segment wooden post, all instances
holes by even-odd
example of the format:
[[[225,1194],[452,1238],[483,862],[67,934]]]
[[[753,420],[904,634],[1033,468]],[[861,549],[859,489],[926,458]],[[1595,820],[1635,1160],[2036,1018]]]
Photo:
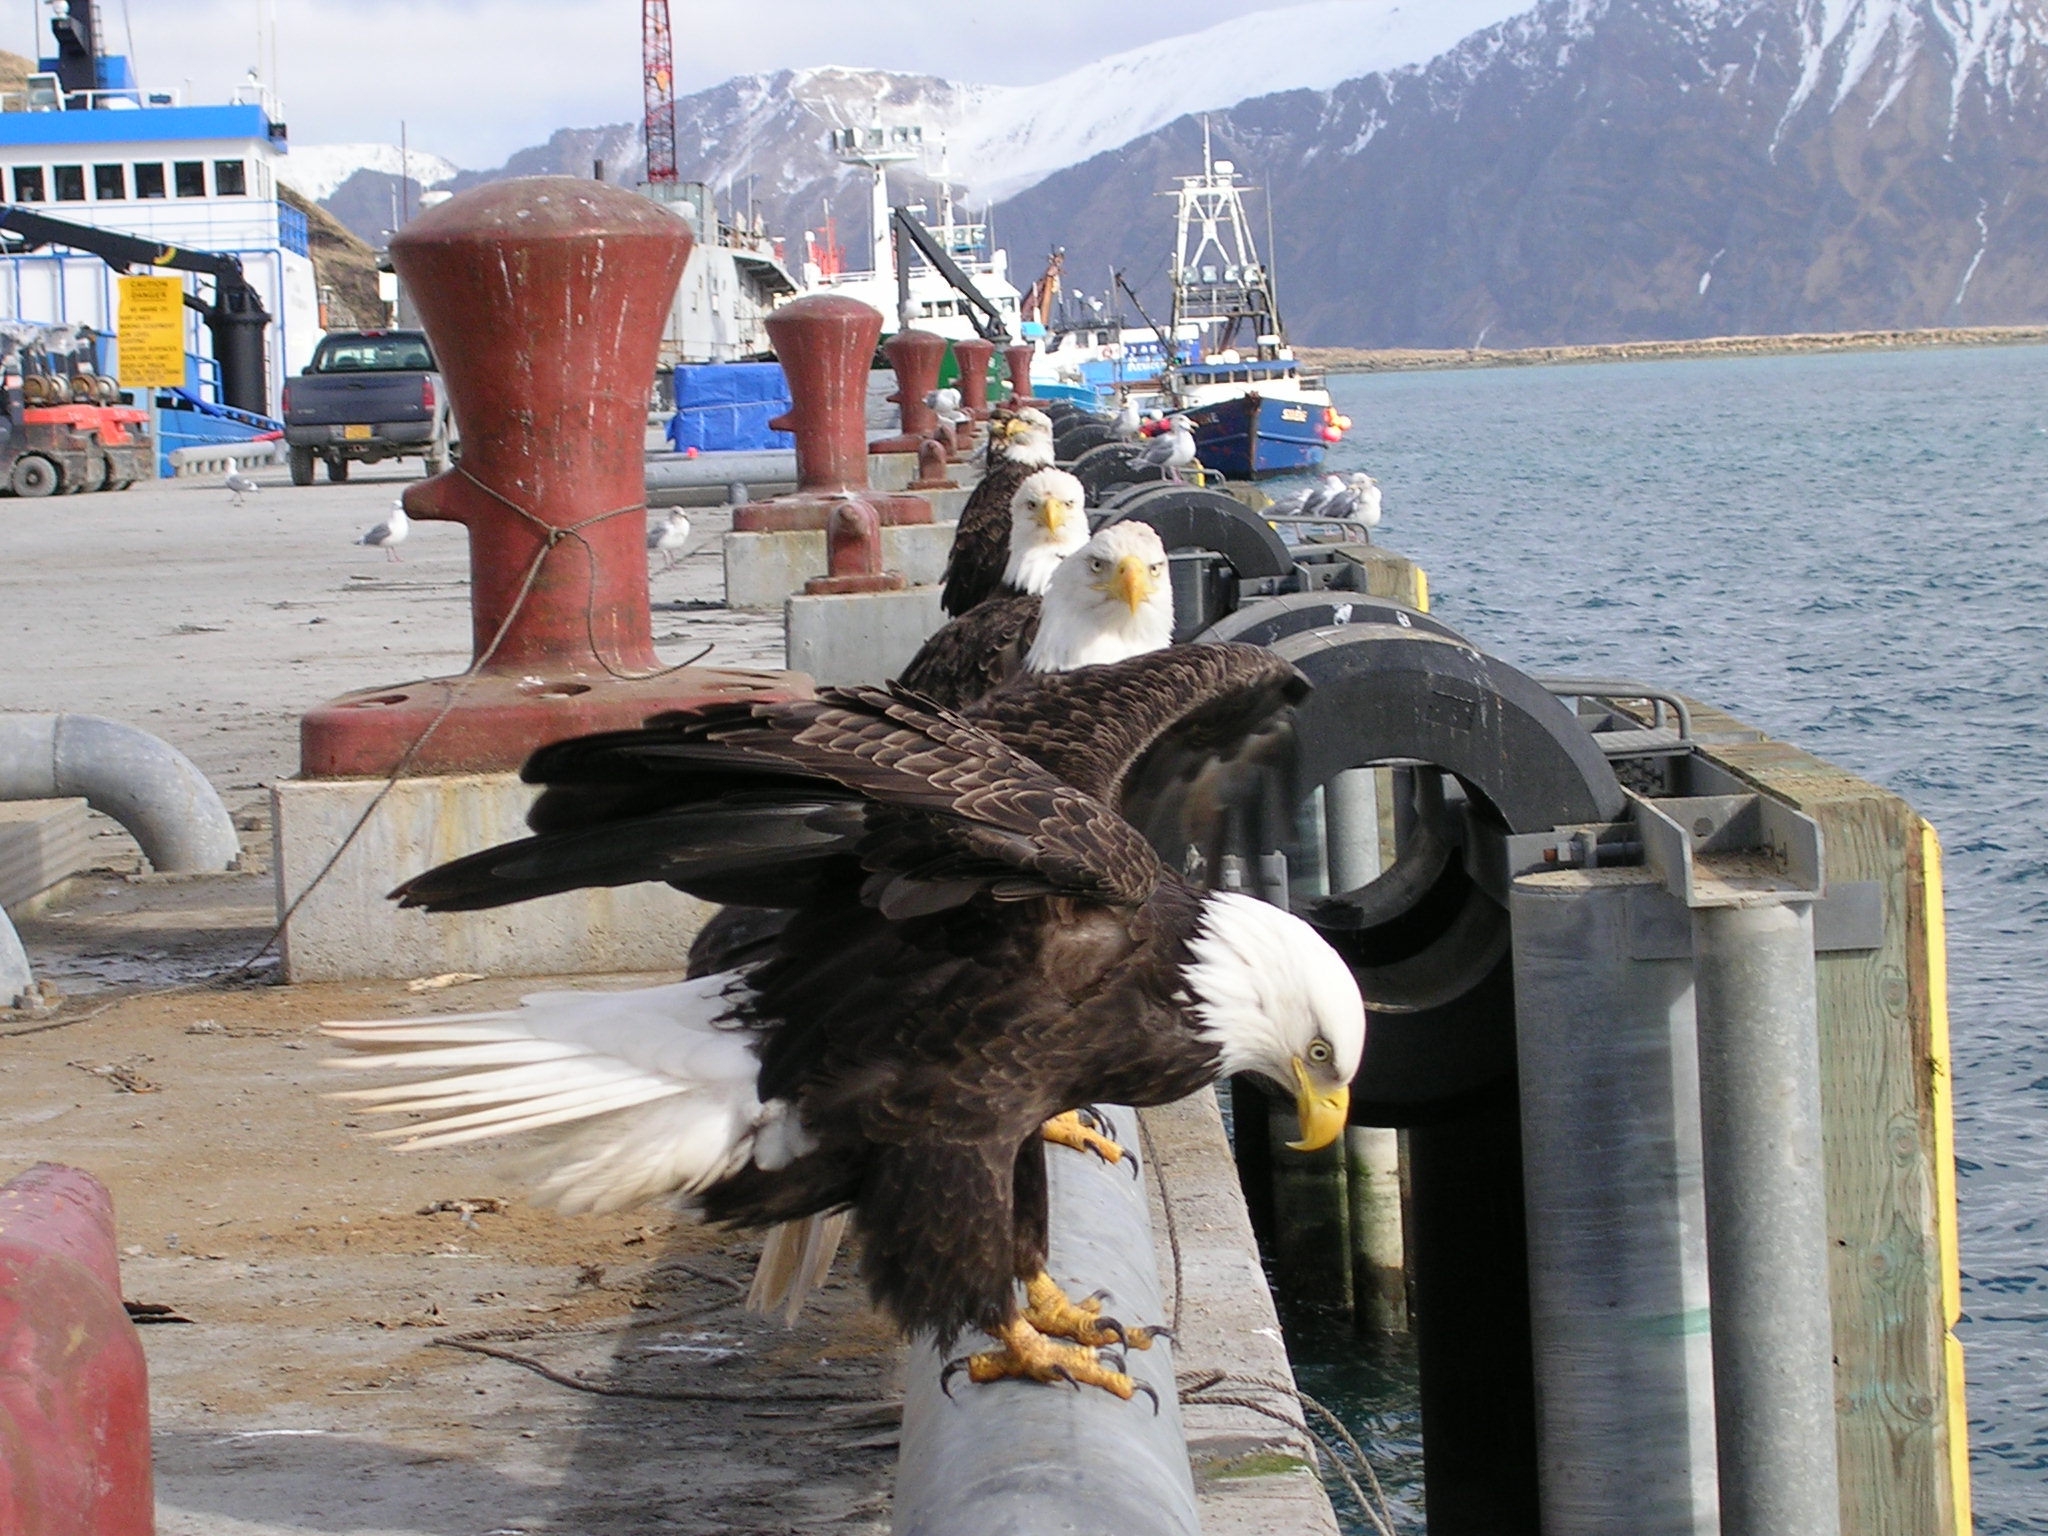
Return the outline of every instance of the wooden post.
[[[1756,740],[1709,747],[1707,758],[1818,821],[1823,831],[1828,892],[1835,897],[1860,882],[1873,885],[1882,909],[1882,942],[1873,949],[1831,949],[1823,938],[1816,958],[1842,1530],[1862,1536],[1963,1536],[1970,1528],[1962,1359],[1953,1332],[1959,1297],[1939,848],[1931,830],[1902,799],[1787,744]],[[1694,704],[1695,729],[1708,738],[1742,728],[1721,711]]]

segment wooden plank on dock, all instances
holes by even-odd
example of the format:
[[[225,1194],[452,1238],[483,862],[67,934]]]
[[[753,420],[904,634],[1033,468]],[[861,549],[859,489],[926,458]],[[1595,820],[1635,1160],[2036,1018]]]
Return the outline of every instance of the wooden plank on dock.
[[[1875,881],[1883,899],[1883,943],[1876,949],[1824,952],[1816,956],[1843,1530],[1862,1536],[1959,1536],[1969,1528],[1960,1359],[1952,1334],[1956,1288],[1952,1135],[1948,1120],[1945,1006],[1938,961],[1939,870],[1930,870],[1924,824],[1904,800],[1784,742],[1761,740],[1710,745],[1703,754],[1750,784],[1814,818],[1822,828],[1828,885]]]

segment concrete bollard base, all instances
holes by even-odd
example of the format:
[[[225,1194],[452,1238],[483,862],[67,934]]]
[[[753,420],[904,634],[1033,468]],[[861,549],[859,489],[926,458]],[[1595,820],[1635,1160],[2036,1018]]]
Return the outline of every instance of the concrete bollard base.
[[[725,534],[723,545],[727,607],[738,609],[770,609],[779,607],[793,594],[801,593],[809,580],[828,573],[827,535],[821,529],[787,532]],[[955,531],[951,522],[922,525],[883,526],[881,533],[883,569],[901,573],[907,586],[930,586],[941,581]]]
[[[443,861],[526,835],[525,815],[538,791],[511,773],[402,778],[291,921],[283,941],[284,970],[289,982],[423,976],[466,970],[491,975],[534,975],[678,969],[711,906],[658,883],[578,891],[493,910],[435,915],[401,909],[386,896],[399,883]],[[283,780],[272,789],[279,912],[307,888],[381,787],[382,780]]]
[[[847,595],[792,595],[785,605],[786,650],[790,666],[809,672],[819,685],[876,684],[897,676],[929,635],[945,621],[937,585],[921,585],[900,591]]]

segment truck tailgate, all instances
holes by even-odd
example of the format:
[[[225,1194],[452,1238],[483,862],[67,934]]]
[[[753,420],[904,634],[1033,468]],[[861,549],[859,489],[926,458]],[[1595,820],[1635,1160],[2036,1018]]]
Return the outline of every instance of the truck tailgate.
[[[302,375],[289,381],[290,405],[285,417],[289,425],[298,426],[362,424],[429,421],[433,412],[423,403],[422,374],[418,373]]]

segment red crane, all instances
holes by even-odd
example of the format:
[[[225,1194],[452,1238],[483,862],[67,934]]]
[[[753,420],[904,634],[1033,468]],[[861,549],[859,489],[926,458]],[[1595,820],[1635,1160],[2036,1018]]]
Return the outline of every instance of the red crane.
[[[648,182],[655,184],[675,184],[678,180],[676,153],[672,55],[669,0],[643,0],[644,133]]]

